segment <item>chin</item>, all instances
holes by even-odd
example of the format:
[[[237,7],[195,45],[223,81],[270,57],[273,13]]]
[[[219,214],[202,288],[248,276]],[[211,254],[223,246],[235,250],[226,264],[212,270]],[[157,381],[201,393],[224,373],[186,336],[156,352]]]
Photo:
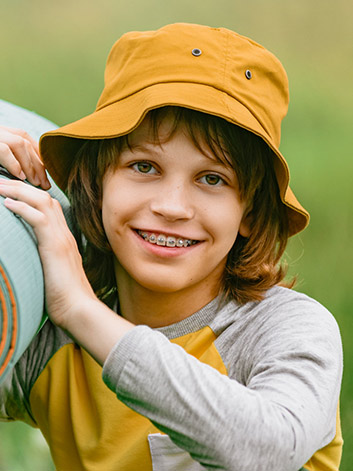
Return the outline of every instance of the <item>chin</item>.
[[[166,279],[161,282],[161,280],[154,280],[148,279],[150,280],[136,280],[140,286],[149,291],[158,293],[169,294],[175,293],[181,291],[186,288],[191,287],[191,283],[186,285],[182,282],[178,283],[177,280],[173,280],[173,283]]]

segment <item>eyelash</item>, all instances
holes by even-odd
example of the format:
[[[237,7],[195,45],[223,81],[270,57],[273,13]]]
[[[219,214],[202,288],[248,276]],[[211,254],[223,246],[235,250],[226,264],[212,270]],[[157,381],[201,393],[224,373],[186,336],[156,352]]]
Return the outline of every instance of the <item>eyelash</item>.
[[[131,168],[133,168],[137,173],[146,175],[148,174],[152,174],[154,175],[157,171],[154,166],[150,162],[146,161],[139,161],[131,164]],[[220,176],[216,174],[210,173],[204,175],[198,179],[198,181],[202,181],[202,179],[207,179],[204,183],[208,186],[218,186],[226,184],[225,180]],[[213,184],[208,182],[207,181],[208,176],[212,178],[216,177],[217,181]],[[140,166],[145,166],[145,170],[146,170],[146,166],[148,166],[148,171],[143,171],[141,170]],[[156,171],[152,173],[149,171],[152,170],[152,169]]]
[[[212,177],[212,178],[216,177],[217,178],[217,182],[214,184],[210,184],[208,181],[207,184],[209,186],[217,186],[224,185],[226,183],[223,178],[216,174],[207,174],[205,175],[199,179],[201,181],[202,179],[206,179],[207,182],[207,177]]]
[[[139,161],[134,163],[130,166],[138,173],[144,174],[148,174],[150,173],[149,171],[145,172],[140,170],[139,166],[146,165],[144,166],[148,165],[149,166],[149,170],[153,169],[156,170],[152,164],[150,162],[146,161]]]

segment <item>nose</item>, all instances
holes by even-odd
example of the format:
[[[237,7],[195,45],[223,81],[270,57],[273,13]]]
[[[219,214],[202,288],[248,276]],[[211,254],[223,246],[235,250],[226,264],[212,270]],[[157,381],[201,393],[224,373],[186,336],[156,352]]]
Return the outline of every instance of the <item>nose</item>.
[[[171,183],[169,182],[161,188],[159,192],[154,197],[151,203],[150,207],[153,213],[160,216],[169,221],[184,220],[188,220],[194,218],[194,206],[192,200],[191,195],[186,186],[181,183]]]

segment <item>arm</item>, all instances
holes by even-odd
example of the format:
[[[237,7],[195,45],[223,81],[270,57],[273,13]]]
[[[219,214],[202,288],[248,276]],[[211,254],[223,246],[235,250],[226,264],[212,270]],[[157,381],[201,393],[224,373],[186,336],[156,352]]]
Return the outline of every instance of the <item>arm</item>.
[[[59,202],[53,198],[47,193],[18,181],[0,179],[0,194],[6,197],[3,204],[9,209],[20,216],[32,226],[36,235],[44,273],[46,298],[46,304],[49,316],[53,322],[67,332],[91,354],[100,364],[104,362],[113,345],[134,325],[118,316],[96,297],[88,281],[83,269],[82,262],[74,237],[68,228]],[[100,337],[103,341],[97,342]]]
[[[6,421],[8,422],[16,420],[20,420],[32,426],[36,425],[34,420],[31,414],[28,402],[28,396],[24,387],[24,385],[26,374],[22,367],[26,364],[26,360],[23,358],[9,373],[6,377],[4,382],[1,383],[0,388],[0,421]]]
[[[339,333],[334,320],[321,306],[301,301],[281,306],[281,313],[272,313],[273,319],[272,324],[258,322],[258,331],[244,337],[244,341],[239,344],[239,333],[234,332],[233,341],[237,346],[239,363],[243,354],[247,359],[243,384],[235,378],[243,376],[244,371],[233,372],[233,378],[226,377],[207,365],[201,363],[176,345],[171,344],[164,336],[145,327],[138,327],[130,332],[115,346],[104,366],[103,377],[107,384],[125,404],[149,418],[180,447],[185,449],[208,469],[247,470],[266,470],[297,471],[317,450],[331,441],[335,433],[335,419],[341,375],[341,351]],[[252,342],[259,344],[249,356],[247,349]],[[293,312],[294,308],[298,311],[298,315]]]

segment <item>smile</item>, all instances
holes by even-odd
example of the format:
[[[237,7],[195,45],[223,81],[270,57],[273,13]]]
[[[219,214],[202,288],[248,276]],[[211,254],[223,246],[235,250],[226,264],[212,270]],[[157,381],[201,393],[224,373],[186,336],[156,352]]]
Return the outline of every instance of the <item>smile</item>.
[[[146,241],[152,244],[155,244],[160,246],[173,247],[188,247],[196,244],[199,242],[198,240],[184,239],[180,237],[168,236],[164,234],[147,233],[146,231],[137,230],[137,233]]]

